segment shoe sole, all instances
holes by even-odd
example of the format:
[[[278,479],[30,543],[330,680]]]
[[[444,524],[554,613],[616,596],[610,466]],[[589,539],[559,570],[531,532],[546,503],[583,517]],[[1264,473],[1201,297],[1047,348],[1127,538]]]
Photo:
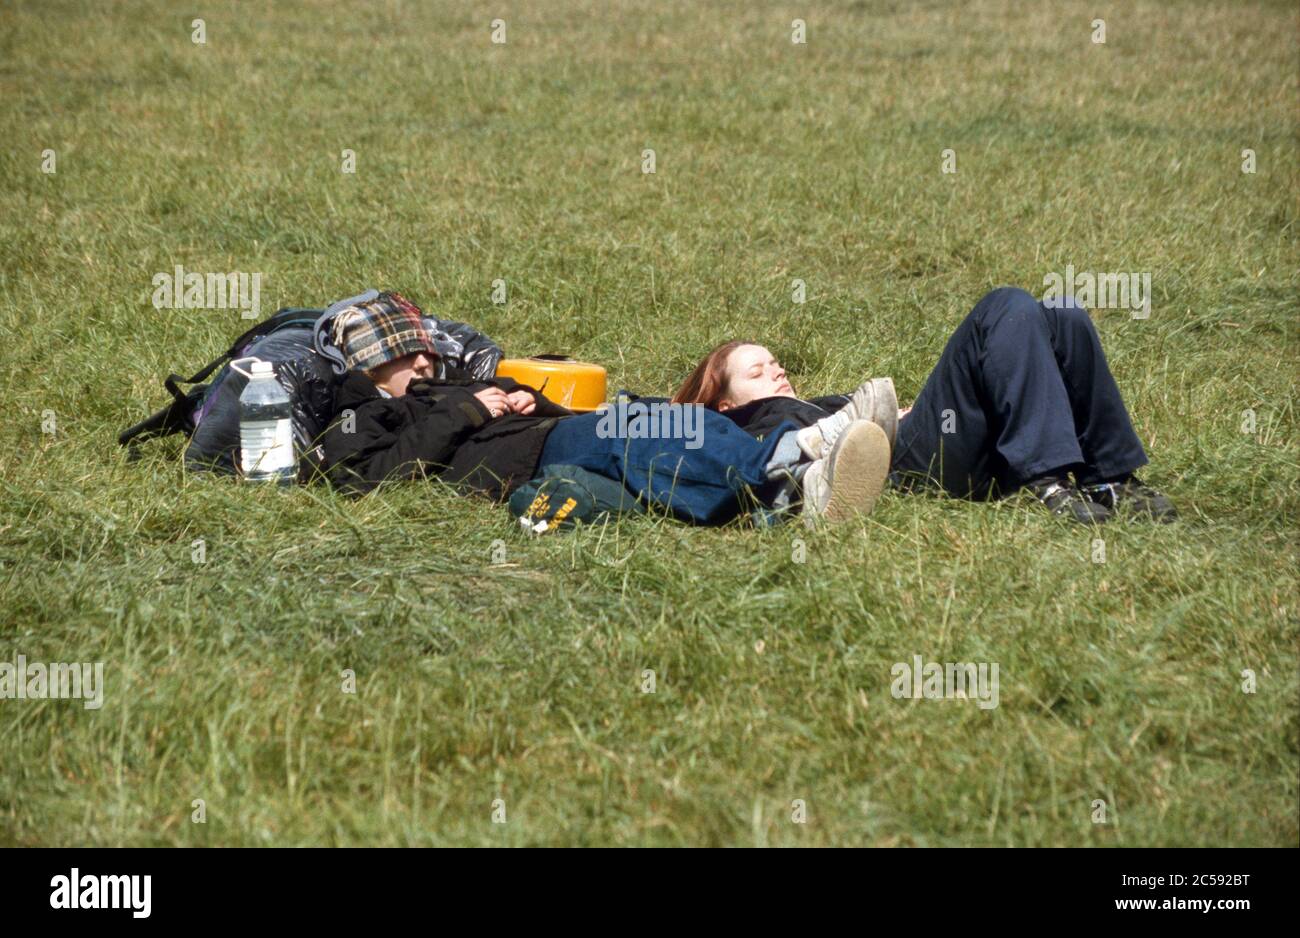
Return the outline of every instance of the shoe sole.
[[[883,489],[890,469],[891,446],[885,430],[875,423],[863,420],[851,424],[840,436],[828,457],[827,472],[831,493],[825,508],[818,516],[830,524],[845,521],[857,515],[865,515],[870,513]]]

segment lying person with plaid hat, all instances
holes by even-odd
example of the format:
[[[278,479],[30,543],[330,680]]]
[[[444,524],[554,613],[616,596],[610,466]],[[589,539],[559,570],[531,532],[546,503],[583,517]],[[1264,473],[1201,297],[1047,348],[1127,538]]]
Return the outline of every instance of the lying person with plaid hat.
[[[805,517],[834,521],[870,511],[884,485],[889,467],[889,442],[881,428],[864,419],[844,431],[829,452],[812,459],[806,430],[784,423],[760,442],[721,414],[702,408],[703,445],[691,449],[684,438],[643,439],[601,432],[602,413],[575,414],[510,378],[476,379],[450,369],[442,380],[434,380],[437,351],[422,321],[423,312],[399,295],[387,293],[338,313],[333,343],[343,351],[348,370],[337,381],[333,417],[323,439],[325,472],[333,483],[352,493],[366,493],[385,481],[433,476],[496,499],[506,498],[533,480],[587,474],[617,483],[638,503],[655,503],[682,520],[703,524],[721,524],[746,513],[751,498],[764,509],[780,511],[801,503]],[[581,520],[589,501],[560,489],[555,500],[537,496],[517,512],[529,530],[547,531],[568,512],[568,521]]]

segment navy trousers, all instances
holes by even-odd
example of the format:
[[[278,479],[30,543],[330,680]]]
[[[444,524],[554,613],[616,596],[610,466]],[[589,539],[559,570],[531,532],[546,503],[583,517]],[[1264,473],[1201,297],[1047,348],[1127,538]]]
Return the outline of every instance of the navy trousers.
[[[1049,471],[1068,469],[1082,485],[1132,472],[1148,461],[1134,430],[1087,310],[1066,298],[1047,306],[1022,289],[1003,287],[983,296],[952,336],[908,415],[901,421],[894,453],[891,480],[895,485],[936,484],[955,496],[982,499],[1007,495],[1022,484]]]

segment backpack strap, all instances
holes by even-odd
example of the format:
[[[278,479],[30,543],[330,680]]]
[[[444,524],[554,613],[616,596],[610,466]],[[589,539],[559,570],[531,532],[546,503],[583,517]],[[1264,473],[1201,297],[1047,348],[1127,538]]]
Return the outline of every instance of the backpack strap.
[[[188,432],[190,415],[201,400],[207,389],[207,385],[198,385],[182,396],[137,424],[121,432],[117,438],[120,445],[126,446],[157,437],[167,436],[177,432]]]
[[[183,404],[190,399],[190,394],[181,390],[179,384],[194,385],[203,381],[224,364],[242,354],[243,350],[257,339],[293,325],[310,326],[314,324],[321,313],[320,309],[291,307],[281,309],[267,319],[251,327],[234,340],[226,351],[188,379],[172,372],[163,382],[176,404]]]
[[[246,347],[259,338],[290,326],[313,327],[329,313],[356,302],[371,299],[378,295],[378,291],[370,290],[358,296],[337,302],[324,311],[318,308],[285,307],[261,322],[255,324],[234,340],[226,351],[187,379],[176,373],[169,374],[162,382],[173,399],[168,405],[118,435],[118,443],[124,446],[152,438],[165,436],[178,432],[190,433],[193,428],[192,415],[201,404],[210,386],[202,383],[223,365],[241,355]],[[181,385],[190,385],[183,391]]]
[[[185,379],[175,373],[171,373],[164,381],[164,385],[173,398],[173,402],[171,406],[182,405],[189,401],[194,391],[193,387],[189,392],[182,392],[177,384],[195,385],[203,381],[219,367],[234,357],[233,349],[227,351],[189,378]]]

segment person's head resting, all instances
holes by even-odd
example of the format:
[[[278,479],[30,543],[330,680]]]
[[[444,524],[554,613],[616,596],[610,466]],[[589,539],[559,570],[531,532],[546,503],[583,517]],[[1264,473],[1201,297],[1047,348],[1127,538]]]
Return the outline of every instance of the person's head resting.
[[[737,408],[763,398],[796,396],[783,368],[769,350],[758,344],[741,340],[720,344],[703,359],[677,391],[672,400],[677,404],[696,403],[721,411]]]
[[[424,325],[422,311],[397,293],[381,293],[376,299],[341,310],[334,319],[334,344],[342,351],[347,370],[364,372],[377,387],[394,397],[402,397],[413,379],[434,377],[438,355],[433,339]]]

